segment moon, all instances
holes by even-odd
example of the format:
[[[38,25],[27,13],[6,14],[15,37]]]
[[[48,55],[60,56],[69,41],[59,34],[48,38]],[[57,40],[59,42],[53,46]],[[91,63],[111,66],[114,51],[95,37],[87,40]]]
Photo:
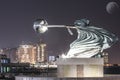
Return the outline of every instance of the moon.
[[[106,6],[106,11],[110,14],[111,14],[115,13],[119,11],[119,5],[115,2],[109,2]]]

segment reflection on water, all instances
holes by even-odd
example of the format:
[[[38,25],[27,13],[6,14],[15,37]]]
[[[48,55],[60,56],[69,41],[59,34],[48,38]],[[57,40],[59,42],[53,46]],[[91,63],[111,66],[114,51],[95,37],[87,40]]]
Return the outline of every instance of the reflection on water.
[[[120,80],[120,75],[107,75],[102,78],[64,78],[50,77],[40,77],[36,76],[38,77],[26,76],[17,76],[16,75],[15,80]]]

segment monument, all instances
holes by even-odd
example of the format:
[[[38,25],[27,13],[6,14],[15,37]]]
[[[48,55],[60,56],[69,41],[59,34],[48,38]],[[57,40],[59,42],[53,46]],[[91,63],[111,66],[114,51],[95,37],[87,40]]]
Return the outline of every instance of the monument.
[[[58,66],[58,77],[64,78],[65,77],[75,77],[73,78],[82,77],[102,77],[104,76],[103,71],[103,67],[104,63],[102,58],[101,57],[97,58],[94,57],[102,53],[104,49],[106,49],[112,46],[118,39],[115,35],[102,28],[99,28],[94,26],[90,26],[89,23],[90,21],[86,19],[82,19],[78,20],[75,21],[74,26],[58,25],[48,25],[47,21],[42,19],[39,19],[35,21],[33,26],[34,30],[40,33],[43,33],[47,31],[48,29],[49,28],[60,27],[58,28],[63,27],[67,28],[69,33],[72,35],[73,35],[71,29],[76,29],[78,34],[77,39],[70,44],[70,48],[67,54],[62,54],[59,59],[58,58],[56,62]]]

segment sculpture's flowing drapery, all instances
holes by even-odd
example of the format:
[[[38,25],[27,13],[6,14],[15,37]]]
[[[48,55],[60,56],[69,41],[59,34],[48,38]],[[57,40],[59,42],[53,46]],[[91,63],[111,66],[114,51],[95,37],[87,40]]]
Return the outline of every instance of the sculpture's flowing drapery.
[[[78,36],[76,40],[70,44],[70,48],[66,56],[66,57],[70,58],[74,57],[83,58],[89,58],[103,51],[103,50],[108,48],[112,46],[117,40],[117,39],[114,34],[111,33],[102,28],[98,28],[93,26],[86,26],[86,23],[84,19],[84,22],[80,20],[79,23],[78,27],[77,25],[75,29],[77,30]]]

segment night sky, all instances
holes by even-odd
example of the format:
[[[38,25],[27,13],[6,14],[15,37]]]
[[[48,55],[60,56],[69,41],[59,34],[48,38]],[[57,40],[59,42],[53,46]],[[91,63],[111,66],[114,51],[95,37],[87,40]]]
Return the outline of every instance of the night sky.
[[[23,42],[27,44],[28,43],[35,43],[42,39],[47,45],[47,49],[49,54],[54,55],[58,55],[58,54],[67,52],[69,48],[69,44],[76,39],[76,37],[77,33],[73,30],[72,31],[74,32],[74,36],[69,35],[66,28],[54,28],[50,29],[44,34],[37,34],[33,29],[33,23],[36,19],[41,18],[47,20],[48,24],[55,25],[55,24],[62,25],[73,25],[75,20],[85,18],[89,19],[91,23],[91,25],[98,27],[101,27],[113,33],[120,38],[120,12],[113,12],[113,14],[109,14],[106,10],[106,6],[108,2],[115,1],[119,6],[120,8],[120,0],[0,0],[0,48],[15,47],[16,47]],[[110,58],[109,56],[110,63],[120,63],[120,42],[118,41],[117,43],[113,45],[110,49],[105,50],[107,53],[108,51]]]

